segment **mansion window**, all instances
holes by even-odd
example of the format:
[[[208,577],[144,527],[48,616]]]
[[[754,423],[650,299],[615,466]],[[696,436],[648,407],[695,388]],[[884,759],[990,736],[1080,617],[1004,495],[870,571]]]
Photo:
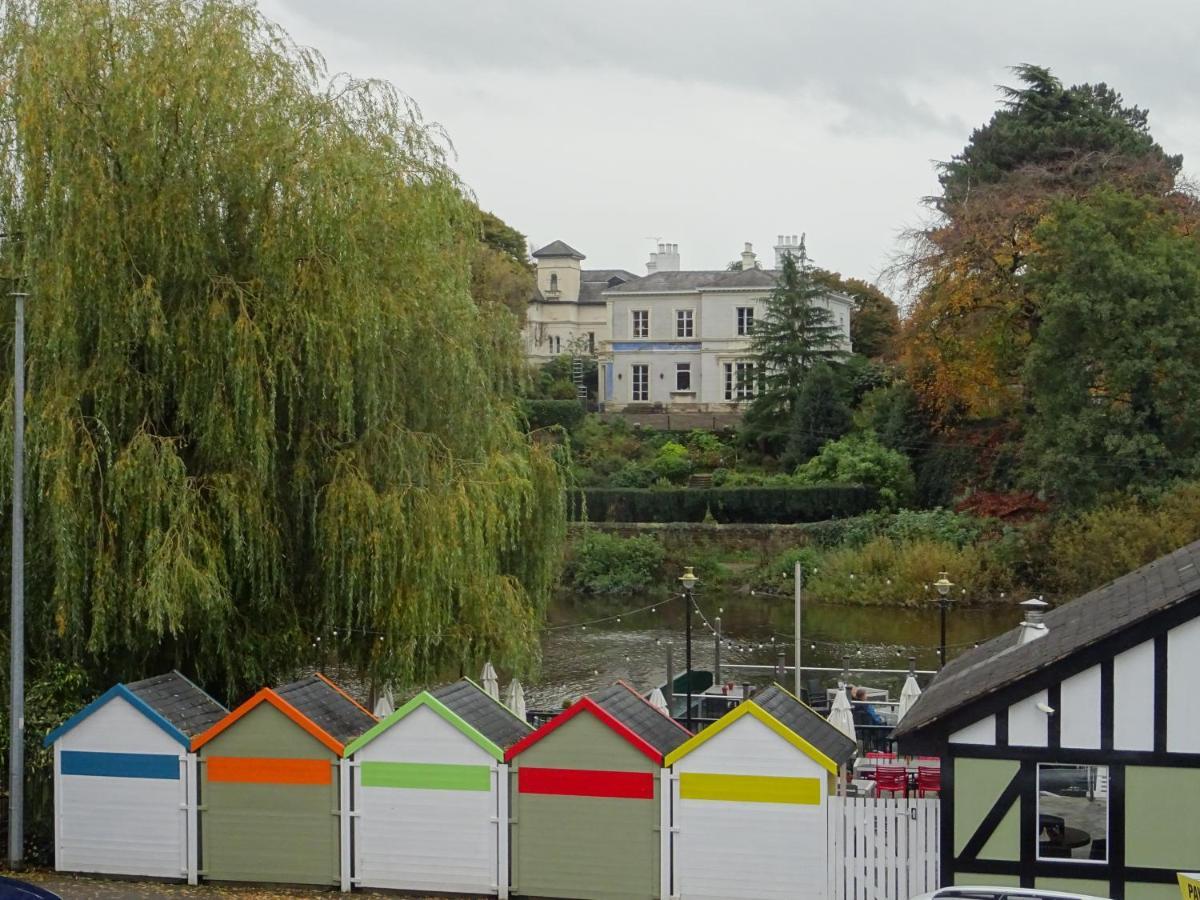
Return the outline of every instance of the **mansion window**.
[[[694,335],[693,310],[689,309],[680,309],[676,311],[676,338],[692,338]]]
[[[632,366],[632,376],[631,380],[632,398],[632,402],[648,402],[649,369],[648,365],[642,364],[636,364]]]
[[[726,362],[723,367],[724,373],[724,400],[729,401],[737,401],[753,399],[754,367],[753,362]]]
[[[1037,812],[1038,816],[1037,855],[1038,860],[1073,860],[1081,862],[1103,863],[1108,860],[1107,850],[1109,789],[1108,766],[1076,764],[1039,764],[1037,770]]]
[[[549,289],[552,293],[558,291],[558,275],[555,273],[551,273],[549,279]]]
[[[691,376],[691,363],[685,362],[676,363],[676,391],[685,392],[690,392],[692,389]]]
[[[754,307],[738,307],[736,310],[736,327],[738,336],[747,336],[753,334],[754,314]]]
[[[649,336],[649,310],[632,310],[632,337],[637,338],[645,338]]]

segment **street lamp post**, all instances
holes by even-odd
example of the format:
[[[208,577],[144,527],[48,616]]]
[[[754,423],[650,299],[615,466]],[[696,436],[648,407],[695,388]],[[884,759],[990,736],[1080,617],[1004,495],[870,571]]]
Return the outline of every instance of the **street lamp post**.
[[[934,584],[939,596],[937,601],[940,609],[940,625],[939,668],[945,667],[946,662],[947,634],[947,613],[950,602],[949,593],[954,584],[948,580],[947,571],[941,571],[939,579]]]
[[[698,579],[694,574],[694,567],[689,566],[684,568],[684,573],[679,579],[683,587],[686,604],[686,649],[685,653],[686,727],[689,732],[693,732],[692,689],[691,673],[692,669],[692,617],[693,591]]]

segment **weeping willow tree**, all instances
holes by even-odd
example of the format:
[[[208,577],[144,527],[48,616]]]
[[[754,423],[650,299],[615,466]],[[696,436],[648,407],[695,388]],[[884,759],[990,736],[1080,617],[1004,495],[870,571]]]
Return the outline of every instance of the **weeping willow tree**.
[[[6,273],[28,292],[28,631],[32,658],[72,661],[99,679],[127,678],[177,665],[231,699],[305,662],[340,661],[374,680],[416,680],[492,658],[519,669],[534,659],[537,625],[556,573],[564,527],[562,480],[551,451],[529,441],[515,414],[514,396],[521,369],[515,330],[506,312],[471,302],[469,259],[479,231],[478,213],[445,161],[444,143],[409,102],[382,83],[327,78],[321,59],[236,0],[8,0],[0,44],[0,213]],[[0,481],[7,510],[12,431],[11,376],[5,375]]]

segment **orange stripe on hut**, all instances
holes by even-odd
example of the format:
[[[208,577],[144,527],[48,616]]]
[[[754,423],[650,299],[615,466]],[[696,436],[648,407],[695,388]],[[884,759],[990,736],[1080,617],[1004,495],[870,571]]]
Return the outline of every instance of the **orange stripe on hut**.
[[[332,780],[332,766],[330,761],[325,759],[305,759],[226,757],[213,756],[206,759],[207,777],[210,782],[286,784],[301,785],[329,785]]]

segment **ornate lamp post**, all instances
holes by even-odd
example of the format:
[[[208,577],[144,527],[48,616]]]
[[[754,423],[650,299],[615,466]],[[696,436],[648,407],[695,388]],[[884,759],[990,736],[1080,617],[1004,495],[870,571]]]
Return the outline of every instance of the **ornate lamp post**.
[[[685,676],[686,698],[686,726],[689,732],[693,732],[692,689],[691,675],[692,667],[692,617],[693,591],[698,579],[694,574],[694,567],[689,566],[684,568],[684,574],[678,579],[683,587],[686,604],[686,645],[685,658],[686,672]]]
[[[941,571],[939,579],[933,584],[939,595],[937,600],[940,610],[940,631],[939,668],[943,667],[946,663],[947,633],[947,612],[951,601],[949,593],[954,584],[948,580],[947,571]]]

